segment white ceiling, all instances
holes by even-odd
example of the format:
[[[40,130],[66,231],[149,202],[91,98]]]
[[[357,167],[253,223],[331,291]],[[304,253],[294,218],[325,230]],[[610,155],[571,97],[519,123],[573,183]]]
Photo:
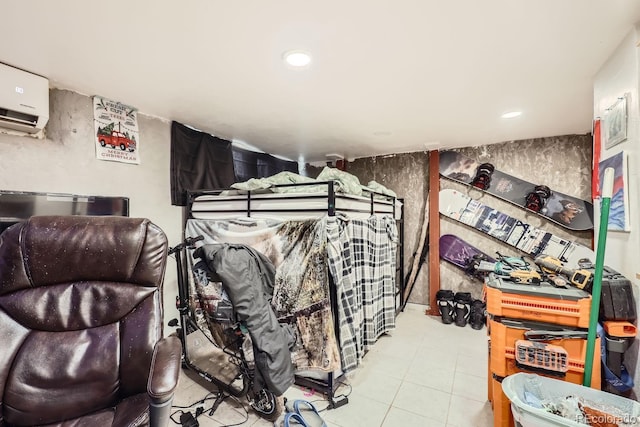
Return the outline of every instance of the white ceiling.
[[[335,153],[350,158],[444,147],[473,146],[528,138],[590,132],[592,119],[594,75],[635,23],[640,21],[640,1],[636,0],[276,0],[109,0],[100,2],[81,0],[3,0],[0,6],[0,61],[46,76],[54,87],[68,89],[89,95],[101,95],[138,108],[141,113],[181,122],[226,139],[242,140],[270,153],[296,159],[301,156],[310,161],[324,160],[326,154]],[[294,70],[283,65],[283,52],[300,48],[313,54],[313,63],[304,70]],[[523,116],[510,120],[500,119],[501,113],[521,109]]]

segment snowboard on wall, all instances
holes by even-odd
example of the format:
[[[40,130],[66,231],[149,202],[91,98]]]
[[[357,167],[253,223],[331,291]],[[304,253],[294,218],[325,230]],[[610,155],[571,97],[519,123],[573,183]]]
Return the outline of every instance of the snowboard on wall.
[[[569,230],[580,231],[593,229],[593,206],[590,202],[552,190],[547,187],[534,184],[500,171],[490,164],[480,162],[453,151],[444,151],[439,153],[439,171],[442,176],[457,182],[474,187],[543,217]]]
[[[526,253],[534,257],[544,254],[559,259],[564,262],[567,268],[579,268],[579,263],[581,259],[595,260],[595,254],[590,248],[552,234],[523,222],[518,219],[483,204],[458,191],[451,189],[442,189],[439,194],[439,213],[476,229]]]
[[[481,261],[495,262],[495,259],[491,257],[457,236],[449,234],[445,234],[440,237],[439,242],[439,254],[440,258],[464,270],[467,274],[482,281],[488,273],[476,270]]]

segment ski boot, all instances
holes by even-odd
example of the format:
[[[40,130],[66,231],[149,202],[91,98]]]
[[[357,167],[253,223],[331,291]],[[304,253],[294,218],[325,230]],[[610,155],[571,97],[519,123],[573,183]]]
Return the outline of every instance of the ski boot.
[[[454,297],[455,315],[455,324],[462,327],[466,326],[469,318],[472,300],[470,292],[457,292]]]
[[[471,184],[474,187],[478,188],[482,190],[487,190],[490,185],[491,177],[495,169],[493,165],[489,163],[480,164],[476,170],[476,174]]]
[[[486,305],[483,301],[476,299],[471,304],[469,319],[469,323],[472,328],[476,330],[480,330],[485,325],[486,313]]]
[[[455,314],[454,305],[454,295],[453,291],[449,290],[438,290],[436,296],[437,302],[441,317],[444,324],[449,324],[453,323]]]
[[[539,185],[534,188],[534,190],[527,195],[525,201],[525,207],[530,210],[536,212],[540,212],[544,207],[547,201],[551,195],[551,191],[548,186]]]

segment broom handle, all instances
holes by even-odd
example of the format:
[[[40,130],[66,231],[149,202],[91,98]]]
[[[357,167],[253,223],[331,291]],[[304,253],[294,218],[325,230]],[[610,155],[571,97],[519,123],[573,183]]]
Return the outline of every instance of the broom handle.
[[[600,219],[594,276],[592,290],[592,296],[585,364],[583,385],[590,387],[591,385],[593,362],[594,364],[594,353],[598,322],[604,261],[610,204],[613,191],[614,172],[614,168],[607,168],[604,173]]]

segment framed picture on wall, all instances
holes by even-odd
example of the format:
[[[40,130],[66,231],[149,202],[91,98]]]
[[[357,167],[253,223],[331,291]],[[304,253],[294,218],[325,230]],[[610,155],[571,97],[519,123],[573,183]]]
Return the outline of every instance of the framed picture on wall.
[[[626,93],[623,97],[618,98],[614,104],[607,108],[604,118],[605,128],[605,148],[609,148],[626,140],[627,138],[627,101],[628,97]]]
[[[613,231],[622,231],[627,232],[631,231],[629,209],[629,203],[627,161],[627,153],[623,151],[601,161],[599,165],[600,182],[603,182],[605,169],[610,167],[614,169],[614,184],[610,207],[608,222],[608,230]]]

